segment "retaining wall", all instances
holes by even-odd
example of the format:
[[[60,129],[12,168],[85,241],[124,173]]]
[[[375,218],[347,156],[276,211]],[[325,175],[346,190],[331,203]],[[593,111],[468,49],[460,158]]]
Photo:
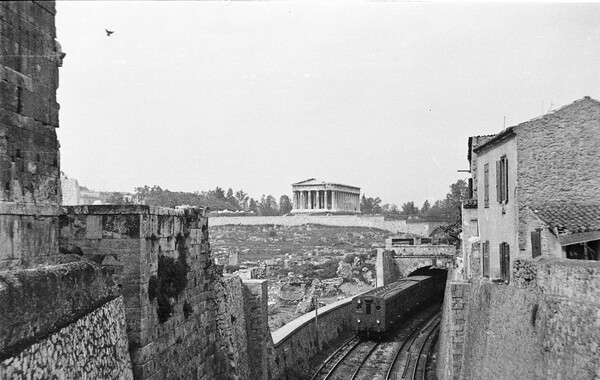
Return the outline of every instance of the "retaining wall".
[[[479,379],[483,378],[506,379],[522,378],[533,379],[594,379],[600,377],[600,358],[598,354],[600,337],[600,302],[597,295],[600,291],[600,262],[559,259],[544,259],[532,261],[517,261],[513,282],[509,285],[502,285],[480,280],[447,289],[446,300],[463,298],[464,318],[459,318],[458,309],[452,309],[454,319],[444,315],[438,367],[438,378]],[[459,331],[464,323],[464,344],[460,346],[448,344],[449,331]],[[450,306],[460,304],[456,302],[445,305],[445,314]]]
[[[14,355],[0,362],[0,378],[5,379],[87,379],[127,380],[133,379],[126,332],[125,312],[122,296],[106,303],[83,317],[39,341],[30,345]]]
[[[338,339],[343,334],[353,331],[352,316],[352,298],[347,298],[318,309],[318,345],[317,341],[317,328],[315,324],[315,311],[310,312],[298,318],[272,333],[275,351],[275,360],[282,374],[280,378],[285,379],[302,378],[302,374],[308,373],[308,363],[323,347]]]
[[[267,225],[271,224],[275,225],[294,226],[309,224],[316,224],[347,227],[361,227],[376,228],[389,231],[395,233],[404,232],[427,236],[436,228],[447,223],[437,222],[420,222],[412,223],[405,220],[384,220],[384,216],[343,215],[300,215],[280,216],[222,216],[210,218],[210,224],[214,226],[223,225]]]
[[[218,372],[227,366],[221,365],[224,359],[216,349],[216,321],[215,286],[218,276],[210,254],[208,239],[207,219],[202,209],[190,209],[180,210],[138,205],[117,206],[101,205],[97,206],[66,206],[61,217],[60,244],[61,252],[80,255],[113,268],[115,273],[115,281],[121,285],[126,309],[128,334],[135,379],[160,379],[177,377],[203,379],[226,377],[227,373]]]
[[[91,263],[82,261],[65,264],[0,272],[0,360],[14,355],[33,343],[42,339],[93,311],[97,307],[118,296],[118,290],[106,271]]]

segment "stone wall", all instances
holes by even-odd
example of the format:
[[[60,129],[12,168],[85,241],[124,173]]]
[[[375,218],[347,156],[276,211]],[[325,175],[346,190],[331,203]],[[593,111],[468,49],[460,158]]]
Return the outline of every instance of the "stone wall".
[[[274,225],[295,226],[307,224],[316,224],[347,227],[361,227],[376,228],[389,231],[395,233],[410,233],[427,236],[436,228],[447,223],[439,222],[408,222],[405,220],[384,220],[384,216],[370,215],[300,215],[282,216],[227,216],[211,217],[211,225],[266,225],[270,224]]]
[[[42,2],[24,1],[0,1],[0,44],[2,51],[0,62],[0,270],[27,266],[56,259],[58,252],[58,207],[61,197],[59,179],[60,174],[59,146],[55,130],[58,126],[58,104],[55,99],[58,86],[58,68],[61,64],[63,55],[57,42],[54,21],[55,9],[53,1]]]
[[[600,203],[600,189],[596,175],[600,170],[600,152],[597,148],[600,144],[600,103],[587,97],[545,116],[520,124],[515,130],[518,137],[517,155],[518,159],[518,191],[520,204],[527,205],[534,203],[541,199],[551,201],[580,202]]]
[[[440,334],[438,356],[438,377],[441,379],[459,379],[461,372],[463,359],[465,335],[465,318],[467,314],[467,304],[465,301],[465,294],[469,295],[470,283],[460,283],[448,281],[446,285],[446,289],[444,297],[442,321],[440,329]]]
[[[429,245],[411,246],[410,245],[393,247],[395,264],[398,269],[399,279],[409,275],[418,268],[430,266],[452,268],[456,254],[456,247],[452,245]]]
[[[513,284],[501,285],[485,281],[474,281],[464,294],[465,316],[464,354],[461,359],[458,347],[451,347],[448,343],[448,332],[459,329],[460,319],[444,319],[443,333],[439,357],[447,359],[438,361],[438,374],[441,379],[455,378],[468,379],[492,378],[499,379],[527,378],[532,379],[591,379],[600,377],[600,357],[598,353],[598,342],[600,338],[600,304],[597,295],[600,290],[600,263],[561,259],[545,259],[541,260],[517,262]],[[456,361],[462,359],[460,375],[451,371],[458,366]]]
[[[0,379],[83,379],[87,378],[92,379],[124,380],[133,379],[127,341],[125,315],[123,299],[119,297],[102,305],[74,322],[67,325],[9,357],[0,357]]]
[[[303,378],[300,375],[309,373],[308,363],[323,347],[331,343],[343,335],[349,333],[353,330],[352,319],[353,313],[352,298],[348,298],[318,309],[318,345],[317,341],[317,328],[315,324],[315,311],[310,312],[285,325],[273,333],[273,338],[275,350],[275,360],[279,369],[282,373],[279,378]]]
[[[207,219],[202,209],[177,210],[146,206],[114,206],[65,206],[61,221],[60,247],[63,253],[77,254],[111,267],[122,290],[127,316],[127,328],[135,379],[160,379],[176,377],[203,379],[219,378],[227,375],[218,371],[227,369],[216,349],[216,320],[215,285],[218,275],[210,254],[208,239]]]
[[[93,263],[79,261],[66,264],[0,272],[0,333],[0,360],[9,357],[35,342],[44,339],[51,333],[77,320],[97,307],[118,296],[118,290],[108,273]]]
[[[381,287],[394,282],[402,278],[399,268],[394,259],[394,252],[386,249],[378,248],[377,250],[376,269],[376,273],[377,279],[376,286]]]

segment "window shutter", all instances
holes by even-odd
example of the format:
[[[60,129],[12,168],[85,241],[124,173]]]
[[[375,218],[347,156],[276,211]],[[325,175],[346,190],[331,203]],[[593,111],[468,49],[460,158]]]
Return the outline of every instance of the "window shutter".
[[[496,190],[497,200],[498,202],[502,202],[502,184],[501,165],[501,161],[496,161]]]
[[[484,206],[487,207],[489,206],[489,164],[486,163],[484,166]]]
[[[503,177],[504,189],[504,195],[503,199],[507,204],[508,202],[509,197],[508,186],[508,161],[507,157],[504,157]]]
[[[489,241],[485,241],[483,244],[482,251],[483,255],[483,277],[488,278],[489,276]]]
[[[541,230],[531,231],[532,256],[532,259],[541,255]]]

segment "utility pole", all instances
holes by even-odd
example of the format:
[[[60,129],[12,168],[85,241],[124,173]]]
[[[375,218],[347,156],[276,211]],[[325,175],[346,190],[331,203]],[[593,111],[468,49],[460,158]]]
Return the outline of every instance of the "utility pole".
[[[321,351],[320,350],[319,332],[318,321],[318,298],[315,294],[313,297],[313,300],[315,304],[315,322],[316,338],[317,350]]]

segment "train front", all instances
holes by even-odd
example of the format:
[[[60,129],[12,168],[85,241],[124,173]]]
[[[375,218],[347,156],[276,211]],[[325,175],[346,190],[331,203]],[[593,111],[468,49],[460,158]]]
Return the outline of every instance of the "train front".
[[[385,307],[383,298],[367,294],[357,297],[353,300],[354,310],[354,321],[355,331],[361,335],[380,334],[385,332]]]

